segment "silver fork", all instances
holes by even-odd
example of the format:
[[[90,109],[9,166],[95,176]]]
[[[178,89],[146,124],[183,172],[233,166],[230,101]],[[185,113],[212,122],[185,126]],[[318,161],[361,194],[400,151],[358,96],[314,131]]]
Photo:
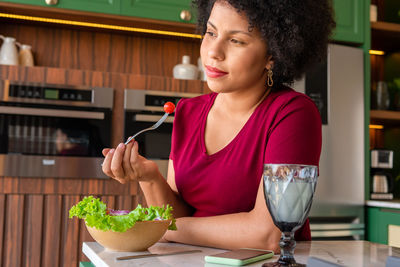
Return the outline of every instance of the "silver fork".
[[[153,130],[157,128],[165,121],[169,114],[170,113],[165,113],[160,119],[160,120],[155,123],[155,124],[148,128],[142,130],[138,132],[134,135],[128,138],[126,142],[124,143],[125,145],[129,144],[132,140],[140,134],[147,131]]]

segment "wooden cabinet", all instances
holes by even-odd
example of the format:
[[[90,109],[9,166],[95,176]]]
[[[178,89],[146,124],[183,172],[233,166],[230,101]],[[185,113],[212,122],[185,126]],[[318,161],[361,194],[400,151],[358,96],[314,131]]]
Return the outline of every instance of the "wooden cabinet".
[[[367,212],[368,224],[367,228],[368,240],[372,242],[387,244],[390,239],[392,243],[396,243],[396,230],[399,225],[400,227],[400,209],[395,209],[372,207],[368,207]]]
[[[360,43],[360,44],[364,42],[364,32],[365,0],[333,0],[333,6],[335,11],[336,21],[337,26],[336,27],[333,38],[334,40],[343,42]]]
[[[113,14],[137,17],[178,22],[195,23],[196,18],[194,12],[191,7],[191,0],[6,0],[3,2],[9,2],[23,4],[35,5],[60,8],[102,13]]]
[[[61,8],[81,10],[82,11],[86,11],[106,13],[113,14],[119,14],[121,1],[119,0],[61,0],[57,1],[59,2],[55,7]]]
[[[177,22],[196,23],[196,16],[195,11],[192,7],[191,0],[4,0],[4,2],[9,2],[34,5],[45,6],[86,11],[99,12],[109,14],[117,14],[121,15]],[[358,43],[360,44],[364,42],[364,30],[365,6],[366,4],[364,0],[334,0],[333,5],[335,12],[337,26],[333,38],[334,40],[342,42]],[[45,2],[57,2],[53,4],[48,4]]]
[[[120,4],[121,0],[6,0],[3,2],[10,2],[15,3],[35,5],[61,8],[78,10],[85,11],[98,12],[112,14],[120,14]]]
[[[195,23],[196,18],[194,11],[191,7],[191,0],[127,0],[121,0],[121,15],[133,16],[140,17],[163,20],[173,21],[178,22]]]

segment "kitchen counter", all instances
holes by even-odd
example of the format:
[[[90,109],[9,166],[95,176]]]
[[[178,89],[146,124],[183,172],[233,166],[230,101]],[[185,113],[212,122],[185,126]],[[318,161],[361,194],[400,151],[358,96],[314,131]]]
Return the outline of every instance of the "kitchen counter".
[[[385,266],[387,256],[393,256],[400,257],[400,249],[381,244],[373,243],[366,241],[314,241],[310,242],[298,242],[295,251],[295,257],[298,263],[306,263],[309,257],[316,257],[336,264],[348,266],[375,266],[373,267]],[[115,266],[152,266],[183,266],[197,266],[218,267],[223,265],[204,263],[204,256],[219,253],[225,250],[174,243],[157,243],[148,249],[150,253],[165,253],[177,251],[197,249],[202,251],[195,253],[158,257],[144,258],[131,260],[117,261],[117,257],[132,255],[146,254],[149,252],[112,252],[105,250],[102,246],[95,242],[84,242],[82,248],[83,253],[98,267]],[[276,255],[271,259],[245,266],[261,266],[261,263],[268,262],[273,262],[277,260],[280,255]]]
[[[366,205],[370,207],[378,207],[385,208],[400,209],[400,200],[368,200],[367,202],[366,200]]]

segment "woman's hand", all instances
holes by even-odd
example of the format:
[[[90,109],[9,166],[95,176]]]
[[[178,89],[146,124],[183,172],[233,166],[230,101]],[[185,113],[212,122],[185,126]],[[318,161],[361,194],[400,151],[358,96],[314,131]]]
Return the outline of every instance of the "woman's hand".
[[[159,171],[157,166],[155,162],[148,160],[142,156],[138,152],[138,143],[134,140],[127,145],[122,144],[124,143],[119,144],[116,149],[112,149],[106,148],[102,152],[105,157],[102,167],[102,171],[108,176],[119,181],[119,182],[123,184],[130,180],[143,181],[151,181],[155,177],[160,176]]]

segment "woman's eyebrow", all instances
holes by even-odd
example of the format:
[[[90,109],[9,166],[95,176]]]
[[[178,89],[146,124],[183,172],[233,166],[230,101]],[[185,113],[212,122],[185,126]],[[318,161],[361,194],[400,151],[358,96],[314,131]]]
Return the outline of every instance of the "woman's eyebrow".
[[[228,32],[231,34],[233,34],[240,33],[245,34],[251,37],[253,37],[251,33],[245,31],[239,30],[233,30]],[[213,28],[216,30],[217,30],[217,28],[212,22],[208,21],[207,24],[208,24]]]
[[[208,24],[215,29],[217,29],[217,28],[212,22],[208,21],[207,24]]]

